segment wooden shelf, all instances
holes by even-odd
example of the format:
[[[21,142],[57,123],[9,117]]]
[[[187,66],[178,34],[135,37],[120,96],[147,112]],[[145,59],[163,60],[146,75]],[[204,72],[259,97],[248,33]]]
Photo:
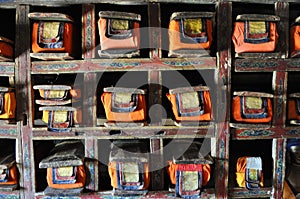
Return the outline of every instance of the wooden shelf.
[[[271,197],[272,195],[272,188],[261,188],[257,190],[249,190],[242,188],[234,188],[229,190],[229,197],[232,198],[258,198]]]
[[[15,63],[13,62],[0,62],[0,72],[1,76],[14,76],[15,74]]]
[[[236,72],[264,72],[283,71],[300,71],[300,60],[299,58],[289,59],[261,59],[257,58],[259,59],[236,59],[234,62],[234,68]]]
[[[176,70],[193,70],[212,69],[216,69],[216,57],[208,57],[206,58],[175,58],[153,59],[144,58],[140,59],[99,59],[83,60],[61,61],[38,61],[32,62],[31,74],[54,73],[73,73],[96,72],[104,72],[127,71],[148,71],[155,70],[159,71]]]
[[[215,136],[215,128],[214,124],[209,126],[201,127],[194,127],[158,126],[131,127],[126,128],[122,128],[90,127],[74,127],[71,132],[64,132],[60,133],[56,132],[49,132],[46,127],[37,127],[33,128],[33,139],[45,139],[47,136],[47,139],[83,139],[87,137],[91,137],[101,139],[122,139],[143,138],[147,139],[155,137],[160,138],[207,138],[211,138]]]
[[[112,196],[112,191],[100,191],[102,192],[88,193],[84,193],[79,196],[76,196],[76,198],[87,199],[93,198],[94,199],[101,199],[105,198],[108,199],[121,198],[117,196]],[[165,191],[150,191],[144,196],[138,196],[137,198],[143,199],[150,198],[156,199],[161,198],[170,198],[174,199],[178,198],[179,199],[178,197],[175,197],[175,194],[171,192]],[[214,195],[214,190],[210,189],[206,189],[208,190],[204,190],[201,194],[201,198],[211,199],[215,198]],[[45,199],[49,197],[45,196],[42,192],[40,193],[36,193],[35,196],[36,199]]]

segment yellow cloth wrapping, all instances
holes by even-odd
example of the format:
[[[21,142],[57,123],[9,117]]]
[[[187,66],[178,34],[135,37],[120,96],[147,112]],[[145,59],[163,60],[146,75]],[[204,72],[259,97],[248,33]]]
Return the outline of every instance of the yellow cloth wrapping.
[[[4,94],[4,97],[3,112],[0,116],[0,119],[10,119],[15,117],[16,101],[15,95],[14,92],[8,92]]]
[[[246,187],[245,174],[247,161],[247,157],[245,156],[246,157],[242,157],[238,158],[236,166],[236,180],[239,187]],[[263,179],[263,172],[261,176],[260,186],[262,187],[264,186]]]

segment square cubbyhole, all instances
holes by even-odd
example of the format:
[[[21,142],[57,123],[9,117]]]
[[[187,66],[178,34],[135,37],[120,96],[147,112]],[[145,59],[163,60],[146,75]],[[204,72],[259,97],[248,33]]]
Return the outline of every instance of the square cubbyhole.
[[[197,138],[193,139],[187,138],[180,139],[174,138],[176,139],[163,139],[163,161],[164,183],[164,189],[168,190],[172,189],[175,193],[175,184],[171,183],[176,179],[171,179],[171,173],[172,169],[176,168],[175,164],[186,164],[186,169],[192,164],[199,166],[202,165],[202,185],[201,192],[205,192],[209,193],[214,192],[215,180],[215,164],[214,157],[212,156],[214,148],[213,145],[212,140],[208,138]],[[191,178],[191,182],[195,182]],[[181,162],[183,159],[185,163]]]
[[[6,191],[8,192],[13,191],[19,188],[21,176],[22,174],[21,168],[19,168],[20,163],[18,162],[21,157],[18,155],[20,151],[18,149],[20,148],[16,146],[17,139],[11,139],[1,138],[0,141],[0,145],[2,149],[0,157],[1,167],[1,180],[0,191]]]
[[[298,86],[296,86],[300,84],[300,72],[290,72],[288,73],[287,88],[287,96],[286,109],[287,107],[286,114],[286,125],[289,126],[299,126],[300,124],[300,103],[300,90]]]
[[[95,6],[96,34],[96,53],[95,58],[110,58],[114,59],[123,57],[126,58],[149,58],[149,41],[148,8],[147,3],[137,4],[132,5],[114,4],[104,3],[102,4],[96,4]],[[111,24],[111,26],[101,25],[99,13],[101,12],[101,18],[106,21],[106,24]],[[119,35],[118,39],[114,34],[114,30],[115,32],[119,31]],[[103,37],[100,38],[100,32],[103,33]]]
[[[31,54],[35,56],[31,56],[33,61],[38,60],[49,60],[74,59],[81,60],[82,58],[82,28],[82,10],[81,5],[59,5],[59,9],[57,6],[40,6],[36,5],[30,7],[30,22]],[[53,14],[54,13],[60,13],[58,14]],[[53,16],[49,16],[52,14]]]
[[[283,31],[280,24],[283,19],[276,15],[275,6],[276,5],[271,3],[267,4],[262,4],[246,2],[233,2],[232,7],[232,49],[232,53],[233,57],[240,58],[249,58],[253,59],[262,58],[281,58],[282,51],[285,51],[283,42],[280,41],[284,38]],[[252,31],[255,25],[256,30]]]
[[[150,141],[147,139],[98,139],[97,143],[98,145],[98,155],[97,159],[99,163],[98,168],[98,173],[99,191],[111,191],[118,186],[115,184],[118,183],[119,179],[117,179],[116,172],[119,172],[119,175],[122,175],[122,179],[124,184],[126,184],[126,180],[130,179],[133,180],[138,180],[140,183],[147,184],[149,183],[149,186],[144,188],[150,191],[151,189],[151,167]],[[149,171],[150,181],[146,181],[146,178],[143,177],[141,178],[136,175],[139,173],[143,173]],[[109,175],[109,169],[112,169],[111,171],[114,175]],[[114,171],[113,167],[114,168],[121,168]],[[140,166],[144,164],[144,167]],[[131,168],[127,167],[131,165]],[[147,166],[148,170],[145,169]],[[139,168],[139,171],[136,170]],[[142,171],[141,168],[144,168]]]
[[[32,105],[33,121],[34,127],[46,127],[48,123],[48,115],[49,110],[41,110],[45,107],[70,107],[74,108],[74,112],[72,109],[72,120],[73,126],[80,126],[82,123],[82,110],[83,104],[84,86],[83,82],[84,82],[83,74],[36,74],[31,76],[32,82]],[[60,119],[57,117],[58,121]],[[70,110],[66,110],[67,112]]]
[[[216,5],[212,3],[213,4],[199,4],[197,5],[189,3],[169,3],[161,3],[160,7],[161,13],[160,12],[161,17],[162,39],[162,56],[167,57],[170,50],[170,43],[173,42],[177,44],[182,46],[182,49],[191,48],[191,49],[195,48],[195,45],[198,44],[198,40],[193,38],[193,35],[189,35],[189,41],[185,41],[183,40],[178,43],[178,41],[173,40],[174,38],[169,36],[168,31],[178,31],[180,28],[177,30],[175,25],[171,30],[170,25],[171,17],[173,20],[177,19],[173,14],[178,12],[183,13],[184,17],[186,14],[186,19],[191,19],[194,17],[187,17],[194,14],[191,13],[197,12],[201,12],[201,18],[204,19],[210,19],[212,23],[212,34],[205,35],[213,38],[210,40],[210,44],[206,46],[206,44],[202,46],[205,47],[205,53],[203,53],[203,56],[208,57],[212,56],[215,57],[216,55],[216,46],[217,42],[216,33]],[[210,30],[205,25],[206,31],[203,24],[201,31],[206,33]],[[199,26],[194,27],[190,26],[193,31],[199,31]],[[204,49],[196,48],[202,51]],[[203,19],[201,24],[205,21]],[[179,26],[181,22],[178,22]],[[186,55],[189,56],[191,55]]]
[[[176,121],[176,119],[173,111],[172,106],[174,107],[171,102],[167,96],[171,91],[175,89],[179,90],[192,89],[192,90],[197,88],[202,87],[204,92],[208,92],[209,94],[210,103],[212,108],[209,112],[213,115],[212,118],[214,118],[217,109],[217,92],[221,90],[214,81],[214,76],[215,70],[189,70],[187,71],[183,70],[181,71],[166,71],[162,72],[162,104],[164,111],[163,119],[165,119],[165,125],[170,125],[170,120]],[[204,105],[209,101],[204,100]]]
[[[147,112],[148,102],[149,91],[148,78],[148,73],[144,71],[129,71],[125,72],[105,72],[97,74],[97,88],[96,95],[97,103],[96,101],[97,107],[97,125],[103,126],[105,122],[111,118],[107,118],[106,111],[111,110],[111,106],[109,106],[109,103],[103,103],[107,100],[112,101],[107,93],[119,93],[123,94],[128,97],[128,94],[133,93],[137,89],[143,90],[144,94],[140,94],[144,97],[141,101],[139,96],[138,98],[137,104],[141,102],[141,106],[146,104],[146,116],[145,121],[148,120]],[[116,98],[114,101],[115,107],[120,107],[115,103],[119,103],[121,99],[117,97],[119,95],[115,94]],[[139,106],[138,104],[136,110],[140,110]],[[129,102],[122,102],[124,105]],[[118,111],[112,111],[118,113]],[[105,111],[105,107],[107,105],[106,109]],[[119,121],[115,120],[118,122],[123,122]],[[133,96],[135,95],[130,95]],[[127,105],[130,106],[132,105]]]
[[[49,194],[55,194],[53,190],[49,190],[49,187],[54,188],[61,189],[65,189],[66,193],[72,188],[63,186],[67,184],[71,186],[75,186],[75,183],[79,187],[79,183],[83,184],[90,181],[90,177],[89,170],[85,165],[85,144],[84,140],[60,140],[37,140],[33,141],[33,146],[35,186],[35,192],[43,192]],[[72,174],[65,169],[73,169]],[[61,181],[64,175],[66,181]]]
[[[297,45],[297,44],[299,40],[299,34],[296,33],[299,32],[300,16],[300,3],[291,2],[290,4],[289,2],[289,33],[288,35],[290,43],[289,44],[290,49],[289,50],[289,57],[295,58],[299,58],[299,45]],[[295,23],[296,21],[296,25]]]
[[[258,160],[257,167],[262,166],[263,182],[263,187],[267,188],[271,188],[273,183],[273,165],[274,161],[272,157],[272,140],[262,139],[258,139],[256,140],[231,140],[229,144],[229,180],[228,184],[231,189],[236,188],[246,189],[245,187],[241,187],[242,185],[238,186],[237,175],[237,171],[243,174],[244,170],[242,168],[251,167],[250,163],[247,163],[248,159],[244,162],[240,161],[238,162],[239,158],[245,157],[249,158],[253,157],[261,159],[261,165]],[[239,176],[239,180],[240,178],[242,176]]]
[[[6,28],[1,28],[0,32],[1,44],[1,51],[0,55],[1,61],[14,61],[14,59],[13,58],[18,56],[19,55],[14,55],[15,49],[15,44],[16,24],[16,10],[11,8],[0,8],[0,25]]]
[[[266,128],[266,125],[270,127],[274,113],[274,102],[273,100],[274,98],[272,86],[272,81],[273,77],[272,73],[256,73],[232,73],[231,84],[231,97],[230,102],[231,112],[231,123],[233,127],[243,127],[260,124]]]

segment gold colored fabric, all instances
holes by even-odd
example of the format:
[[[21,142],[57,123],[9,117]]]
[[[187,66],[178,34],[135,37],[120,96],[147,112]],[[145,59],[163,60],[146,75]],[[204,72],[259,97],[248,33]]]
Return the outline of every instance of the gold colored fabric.
[[[116,19],[112,19],[112,20],[111,24],[113,29],[116,30],[128,30],[129,28],[129,21],[127,20]]]
[[[134,163],[124,163],[122,164],[123,168],[124,181],[127,182],[138,182],[139,180],[139,171],[138,164]]]
[[[202,32],[202,20],[199,18],[195,18],[197,19],[184,19],[184,30],[187,32],[194,34],[198,34]]]
[[[182,95],[182,104],[184,109],[195,108],[195,107],[199,107],[200,105],[199,106],[198,92],[187,92],[189,93],[184,93],[180,94]]]
[[[124,104],[128,103],[132,100],[131,99],[132,94],[130,93],[122,92],[118,92],[116,93],[115,94],[115,100],[117,103]]]
[[[43,35],[41,35],[45,38],[49,39],[57,37],[59,29],[60,22],[44,22],[44,28]]]
[[[71,166],[67,167],[60,167],[57,169],[58,173],[59,176],[64,177],[68,177],[73,175],[73,167]]]
[[[266,26],[264,21],[249,21],[249,28],[250,34],[261,34],[266,32]]]
[[[249,109],[261,109],[262,107],[262,98],[260,97],[252,97],[248,96],[245,98],[246,102],[246,107]]]
[[[55,123],[66,122],[68,117],[66,116],[68,116],[68,112],[66,111],[54,111],[54,121]]]
[[[199,184],[198,179],[198,172],[196,171],[184,171],[182,174],[182,189],[185,191],[193,191],[197,189],[198,189]]]

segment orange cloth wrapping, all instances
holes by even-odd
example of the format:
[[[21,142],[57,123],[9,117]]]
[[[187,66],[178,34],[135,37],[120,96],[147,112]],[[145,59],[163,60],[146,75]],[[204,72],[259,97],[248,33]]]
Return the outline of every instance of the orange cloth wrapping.
[[[79,124],[82,123],[82,110],[80,109],[75,109],[77,110],[73,112],[73,121],[75,124]],[[48,119],[49,111],[45,110],[43,110],[42,118],[42,122],[43,121],[46,123],[48,123]]]
[[[7,182],[0,182],[0,185],[14,185],[18,183],[18,176],[17,167],[18,166],[14,165],[10,168],[9,169],[9,177]]]
[[[251,52],[272,52],[275,50],[277,43],[278,39],[278,35],[276,27],[276,23],[272,22],[270,22],[270,34],[269,41],[264,43],[255,43],[257,44],[244,42],[244,23],[246,22],[235,22],[234,24],[234,28],[232,38],[232,40],[234,44],[236,53]]]
[[[180,28],[180,21],[178,20],[171,20],[169,24],[169,46],[169,50],[189,49],[209,49],[212,43],[212,20],[210,19],[206,19],[206,24],[208,41],[203,43],[184,43],[180,41],[180,33],[181,35]]]
[[[210,95],[209,91],[203,91],[204,105],[204,114],[195,116],[180,116],[178,115],[178,111],[176,103],[176,95],[167,93],[166,95],[172,105],[172,110],[175,117],[176,121],[207,121],[211,120],[212,116],[212,107],[211,102]]]
[[[107,19],[105,18],[100,18],[98,22],[99,31],[100,39],[101,50],[116,49],[139,49],[140,47],[140,36],[139,23],[137,22],[133,22],[133,32],[131,37],[123,39],[113,39],[106,37],[107,21]]]
[[[242,157],[238,158],[236,166],[236,180],[239,187],[246,187],[245,174],[246,167],[247,161],[247,157],[245,156],[246,157]],[[260,184],[261,188],[262,187],[264,186],[263,181],[263,173],[261,179]]]
[[[111,110],[111,103],[112,93],[108,92],[104,92],[101,96],[101,100],[104,106],[105,111],[107,120],[109,121],[128,122],[142,121],[145,120],[146,116],[146,102],[145,95],[139,94],[138,97],[138,104],[136,110],[132,112],[125,112],[121,113],[113,112]]]
[[[77,167],[76,179],[76,183],[72,184],[55,184],[53,183],[52,174],[52,168],[47,168],[47,182],[49,186],[49,187],[59,189],[67,189],[80,188],[85,186],[86,178],[86,173],[84,167],[84,165],[81,165]]]
[[[172,184],[176,184],[176,172],[178,164],[176,164],[172,161],[169,161],[169,164],[167,168],[167,172],[170,177],[171,182]],[[202,164],[202,185],[205,186],[208,182],[210,180],[210,176],[211,168],[209,164]]]
[[[111,186],[115,188],[118,188],[118,179],[117,175],[119,175],[119,174],[116,168],[116,162],[109,162],[108,169],[109,174],[111,179]],[[143,189],[147,189],[148,188],[150,183],[150,179],[149,164],[144,164],[144,184]]]
[[[61,48],[41,48],[38,44],[39,31],[38,33],[39,26],[39,22],[35,22],[33,23],[32,36],[32,52],[36,53],[45,52],[66,52],[71,54],[72,48],[72,37],[73,27],[71,23],[64,22],[63,41],[63,47]]]
[[[267,123],[271,121],[272,117],[272,103],[270,98],[267,99],[267,104],[268,108],[267,113],[267,117],[265,118],[254,118],[256,119],[248,118],[243,118],[241,115],[241,105],[240,100],[242,99],[238,96],[234,96],[232,100],[232,111],[233,119],[238,122],[256,123]]]
[[[16,101],[15,95],[14,92],[8,92],[4,94],[4,101],[3,114],[0,115],[0,119],[10,119],[15,117]]]
[[[289,99],[288,102],[288,119],[291,120],[300,120],[300,115],[297,114],[297,110],[296,103],[295,99],[291,98],[293,99]]]
[[[13,56],[13,50],[14,50],[12,45],[2,41],[1,43],[0,41],[0,54],[8,58],[12,58]]]
[[[291,53],[295,52],[300,50],[300,25],[298,24],[299,25],[292,26],[290,30],[290,43]]]

